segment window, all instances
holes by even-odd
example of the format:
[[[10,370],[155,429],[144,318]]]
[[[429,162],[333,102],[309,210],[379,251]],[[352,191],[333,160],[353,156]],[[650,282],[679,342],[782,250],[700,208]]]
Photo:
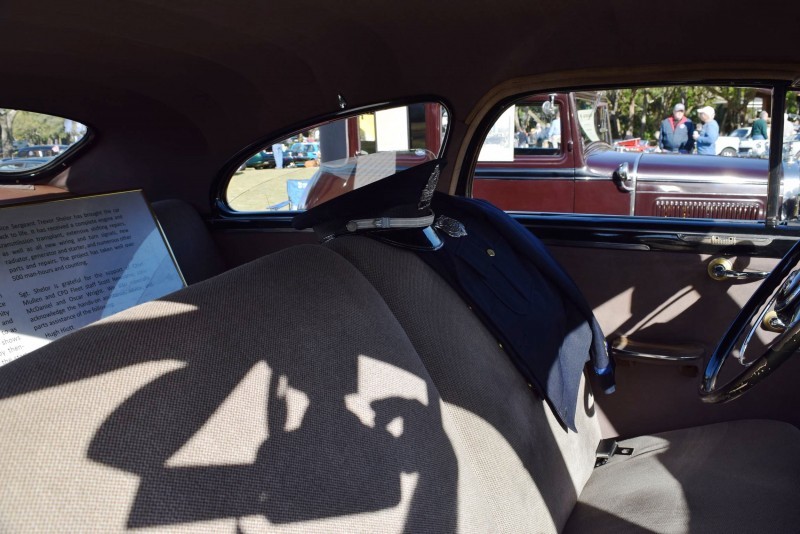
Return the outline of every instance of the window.
[[[768,157],[774,120],[771,116],[773,90],[767,86],[708,85],[641,87],[526,95],[504,109],[487,132],[472,182],[472,196],[487,199],[507,211],[576,213],[599,215],[634,215],[664,217],[730,219],[755,221],[764,219],[767,197]],[[794,141],[798,124],[797,93],[791,92],[786,99],[787,114],[779,119],[783,125],[784,185],[781,195],[784,202],[798,204],[793,186],[800,178],[795,160],[800,156],[800,141]],[[560,127],[558,140],[552,134],[553,124]],[[548,136],[539,132],[548,128]]]
[[[228,182],[225,192],[226,203],[234,212],[287,212],[303,210],[412,166],[434,159],[440,154],[447,129],[448,117],[446,109],[440,103],[420,103],[374,111],[315,125],[286,138],[268,143],[244,162]]]
[[[512,161],[523,156],[556,156],[562,153],[562,129],[561,106],[558,102],[533,98],[513,105],[506,110],[493,126],[485,140],[478,161]]]
[[[0,132],[2,136],[2,159],[0,159],[0,181],[3,174],[13,176],[33,172],[48,165],[71,150],[85,136],[87,129],[85,125],[69,119],[21,110],[5,108],[0,108]]]

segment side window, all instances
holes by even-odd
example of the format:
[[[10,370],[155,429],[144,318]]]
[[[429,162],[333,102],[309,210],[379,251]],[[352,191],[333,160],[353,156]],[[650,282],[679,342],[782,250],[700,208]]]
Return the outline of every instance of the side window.
[[[313,125],[291,136],[268,143],[241,164],[226,186],[224,194],[228,207],[235,212],[277,212],[300,211],[413,166],[435,159],[440,154],[448,127],[448,112],[440,103],[418,103],[370,112]]]
[[[772,118],[772,88],[765,86],[666,86],[608,89],[526,95],[504,110],[488,130],[472,181],[472,195],[489,200],[507,211],[751,220],[765,219],[768,175],[768,156],[775,119],[783,124],[784,168],[783,202],[785,219],[797,215],[798,165],[794,164],[800,153],[796,92],[788,94],[785,117]],[[547,128],[560,123],[560,139],[539,135],[537,130]],[[549,119],[554,110],[560,121]]]
[[[0,108],[0,130],[2,142],[2,158],[0,158],[0,182],[5,174],[9,179],[16,175],[33,172],[50,164],[70,151],[87,133],[86,126],[76,121],[59,117],[10,108]]]

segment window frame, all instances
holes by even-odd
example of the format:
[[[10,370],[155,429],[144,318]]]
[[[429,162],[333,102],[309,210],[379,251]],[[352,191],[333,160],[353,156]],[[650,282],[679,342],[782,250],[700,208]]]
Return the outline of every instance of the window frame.
[[[687,86],[724,86],[766,88],[772,90],[772,104],[770,116],[783,116],[786,104],[786,94],[787,90],[800,91],[800,82],[781,79],[746,79],[699,79],[668,82],[650,80],[644,82],[581,84],[543,88],[515,93],[499,100],[485,113],[468,141],[457,182],[452,190],[456,194],[472,198],[479,153],[484,139],[492,126],[509,106],[519,102],[527,97],[549,93],[570,95],[588,91],[658,87]],[[559,218],[575,221],[583,221],[590,226],[615,225],[623,221],[630,221],[633,227],[640,221],[644,224],[678,225],[690,223],[710,225],[731,226],[742,230],[746,226],[756,229],[764,228],[770,230],[780,228],[794,234],[800,234],[800,222],[779,221],[776,215],[780,212],[780,185],[782,178],[782,167],[773,163],[782,159],[782,143],[770,143],[768,187],[766,197],[765,218],[754,221],[738,220],[687,218],[666,218],[636,215],[603,215],[566,212],[522,211],[508,211],[516,217],[523,218],[531,224],[540,219],[547,225]],[[571,124],[572,109],[569,110]],[[582,154],[575,160],[582,159]]]
[[[0,185],[20,184],[30,184],[42,182],[46,179],[53,177],[67,169],[84,151],[94,141],[96,134],[94,127],[82,120],[75,119],[33,110],[12,107],[3,109],[13,109],[52,116],[77,122],[86,127],[86,132],[80,140],[76,142],[62,155],[56,157],[45,165],[24,171],[18,172],[0,172]]]
[[[448,127],[441,139],[441,144],[437,157],[442,157],[449,145],[453,121],[452,107],[443,97],[435,95],[418,95],[420,96],[394,99],[352,108],[344,108],[334,112],[317,116],[299,122],[286,128],[275,131],[258,139],[237,152],[221,169],[211,189],[211,200],[215,219],[233,221],[247,221],[268,228],[284,227],[299,212],[259,211],[243,211],[231,209],[226,199],[226,192],[238,168],[258,151],[276,142],[324,124],[378,111],[416,104],[438,104],[446,111],[448,118]]]

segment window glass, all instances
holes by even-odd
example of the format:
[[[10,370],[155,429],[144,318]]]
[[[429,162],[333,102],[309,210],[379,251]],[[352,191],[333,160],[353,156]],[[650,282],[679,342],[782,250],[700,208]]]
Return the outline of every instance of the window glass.
[[[301,211],[410,167],[435,159],[440,153],[448,125],[447,109],[437,103],[420,103],[375,111],[311,126],[307,129],[263,147],[244,162],[228,182],[225,195],[230,209],[243,212],[270,212]]]
[[[479,157],[479,161],[510,162],[521,156],[554,156],[562,153],[562,123],[560,103],[541,98],[537,100],[522,101],[509,107],[494,124],[485,139]]]
[[[70,119],[15,109],[0,108],[0,128],[2,151],[0,162],[0,181],[3,174],[28,173],[49,164],[56,159],[62,156],[84,137],[87,131],[86,126]]]
[[[764,220],[768,177],[768,158],[772,124],[772,88],[764,86],[682,86],[674,85],[535,94],[522,97],[500,114],[487,132],[472,181],[472,196],[489,200],[507,211],[580,213],[598,215],[631,215],[665,217]],[[784,118],[784,185],[781,193],[784,202],[797,202],[798,166],[793,163],[800,155],[800,137],[793,147],[798,119],[797,93],[790,91]],[[559,139],[552,135],[553,124],[559,125]],[[550,134],[542,137],[537,131],[549,128]]]

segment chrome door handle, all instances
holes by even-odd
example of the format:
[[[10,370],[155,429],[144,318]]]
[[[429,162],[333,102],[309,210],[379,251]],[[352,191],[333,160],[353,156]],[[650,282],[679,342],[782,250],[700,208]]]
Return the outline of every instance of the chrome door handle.
[[[681,365],[700,365],[705,354],[705,348],[701,345],[692,343],[670,344],[665,344],[636,341],[625,336],[621,336],[609,340],[609,349],[615,358],[652,363],[667,363]]]
[[[711,278],[718,281],[727,280],[748,280],[752,281],[765,279],[771,272],[766,271],[736,271],[732,269],[732,263],[727,258],[717,258],[708,263],[708,273]]]

